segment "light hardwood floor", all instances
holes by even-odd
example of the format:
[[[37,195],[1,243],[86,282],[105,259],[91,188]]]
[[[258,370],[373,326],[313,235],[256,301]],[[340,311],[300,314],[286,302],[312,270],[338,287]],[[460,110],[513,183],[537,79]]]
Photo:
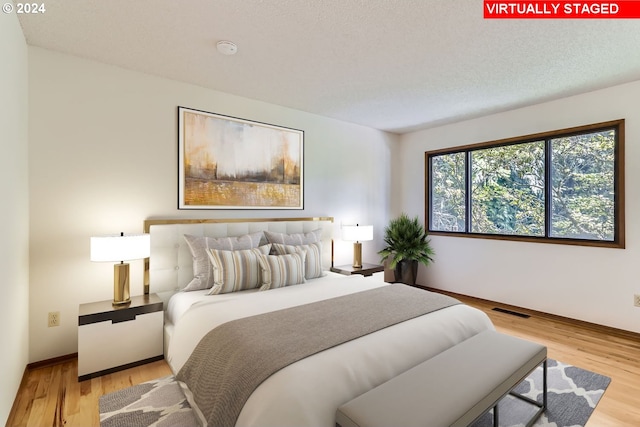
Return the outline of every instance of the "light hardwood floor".
[[[170,368],[164,360],[117,372],[81,382],[77,381],[77,357],[54,365],[30,369],[19,391],[6,426],[45,427],[84,427],[99,426],[98,400],[101,395],[156,378],[171,374]]]
[[[532,314],[529,320],[494,311],[493,307],[515,308],[489,302],[456,295],[464,302],[485,311],[490,317],[499,331],[545,344],[550,358],[597,372],[612,378],[612,382],[589,420],[587,427],[640,427],[640,342],[637,335],[613,332],[606,329],[518,309],[522,313]],[[99,426],[98,400],[101,395],[152,379],[170,374],[170,370],[164,360],[77,383],[77,358],[53,365],[30,370],[18,394],[6,426],[51,426],[82,427]]]
[[[535,312],[485,301],[454,295],[463,302],[481,309],[489,315],[498,331],[541,343],[548,347],[548,357],[569,364],[593,371],[610,377],[612,381],[588,422],[587,427],[640,427],[640,340],[636,334],[629,334],[592,325],[580,323]],[[492,311],[494,307],[505,308],[531,315],[530,319],[524,319],[508,314]]]

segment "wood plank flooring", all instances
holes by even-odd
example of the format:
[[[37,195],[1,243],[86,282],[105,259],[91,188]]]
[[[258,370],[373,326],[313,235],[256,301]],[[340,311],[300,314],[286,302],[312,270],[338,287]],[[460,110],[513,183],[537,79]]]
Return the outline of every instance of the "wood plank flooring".
[[[637,335],[613,330],[569,320],[546,316],[540,313],[524,310],[458,295],[453,295],[463,302],[482,310],[488,314],[498,331],[541,343],[548,347],[548,357],[610,377],[612,381],[588,422],[587,427],[640,427],[640,341]],[[508,314],[493,311],[494,307],[511,309],[526,314],[532,314],[528,320]]]
[[[99,419],[98,400],[101,395],[150,380],[171,374],[168,364],[163,360],[121,371],[81,382],[77,382],[77,357],[57,364],[29,370],[18,394],[6,426],[39,427],[88,427],[100,425]]]
[[[549,357],[611,377],[612,381],[586,427],[640,427],[640,342],[637,335],[620,333],[589,325],[546,316],[539,313],[517,310],[524,313],[531,313],[531,317],[526,319],[494,311],[494,307],[514,308],[486,301],[455,295],[464,302],[485,311],[500,331],[547,345]],[[17,396],[6,426],[17,427],[45,427],[49,426],[84,427],[99,426],[98,401],[100,395],[170,374],[170,369],[164,360],[77,383],[77,358],[56,364],[29,370]]]

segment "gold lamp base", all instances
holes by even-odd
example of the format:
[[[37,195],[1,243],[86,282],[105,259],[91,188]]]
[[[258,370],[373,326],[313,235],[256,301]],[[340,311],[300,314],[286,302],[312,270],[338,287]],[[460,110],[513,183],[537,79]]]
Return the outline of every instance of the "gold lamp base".
[[[353,256],[354,254],[353,263],[353,268],[361,269],[362,267],[362,245],[359,241],[354,243],[354,247]]]
[[[131,302],[130,298],[129,275],[129,264],[127,263],[114,264],[114,298],[112,304],[114,306],[121,306],[129,304]]]

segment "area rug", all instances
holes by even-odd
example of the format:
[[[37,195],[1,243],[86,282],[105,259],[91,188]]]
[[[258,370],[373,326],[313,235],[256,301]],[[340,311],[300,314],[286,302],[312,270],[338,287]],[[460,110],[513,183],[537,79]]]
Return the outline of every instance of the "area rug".
[[[169,376],[143,383],[101,396],[99,400],[100,422],[100,427],[144,427],[148,426],[165,427],[183,426],[187,427],[200,425],[193,410],[189,405],[182,389],[172,376]]]
[[[610,383],[610,378],[602,375],[556,361],[548,358],[547,378],[548,386],[548,407],[534,425],[536,427],[583,427],[586,423]],[[500,426],[523,427],[537,411],[537,407],[513,396],[508,396],[499,403]],[[514,391],[542,403],[542,368],[540,367],[524,380]],[[475,423],[471,427],[493,427],[492,413],[488,413]]]
[[[99,402],[101,427],[144,427],[199,426],[198,418],[186,399],[181,387],[171,375],[101,396]],[[589,418],[610,382],[608,377],[549,359],[547,376],[548,384],[548,409],[533,426],[537,427],[583,427]],[[500,426],[523,427],[537,410],[535,406],[508,395],[499,404]],[[542,369],[538,368],[514,390],[532,399],[542,400]],[[472,427],[493,427],[492,413],[488,413],[472,425]]]

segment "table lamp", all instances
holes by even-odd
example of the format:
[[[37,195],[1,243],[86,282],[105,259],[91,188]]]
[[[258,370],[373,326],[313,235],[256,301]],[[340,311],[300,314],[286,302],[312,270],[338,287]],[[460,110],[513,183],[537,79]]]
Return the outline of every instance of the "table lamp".
[[[342,227],[342,238],[346,241],[354,241],[354,251],[353,268],[362,268],[362,241],[368,241],[373,240],[373,225],[367,225],[361,226],[358,224],[354,225],[346,225]]]
[[[129,279],[129,264],[123,262],[126,261],[147,258],[150,254],[150,234],[125,235],[122,233],[119,235],[112,235],[91,237],[91,261],[98,262],[115,262],[120,261],[120,263],[114,265],[114,293],[113,306],[118,306],[125,305],[130,303]]]

